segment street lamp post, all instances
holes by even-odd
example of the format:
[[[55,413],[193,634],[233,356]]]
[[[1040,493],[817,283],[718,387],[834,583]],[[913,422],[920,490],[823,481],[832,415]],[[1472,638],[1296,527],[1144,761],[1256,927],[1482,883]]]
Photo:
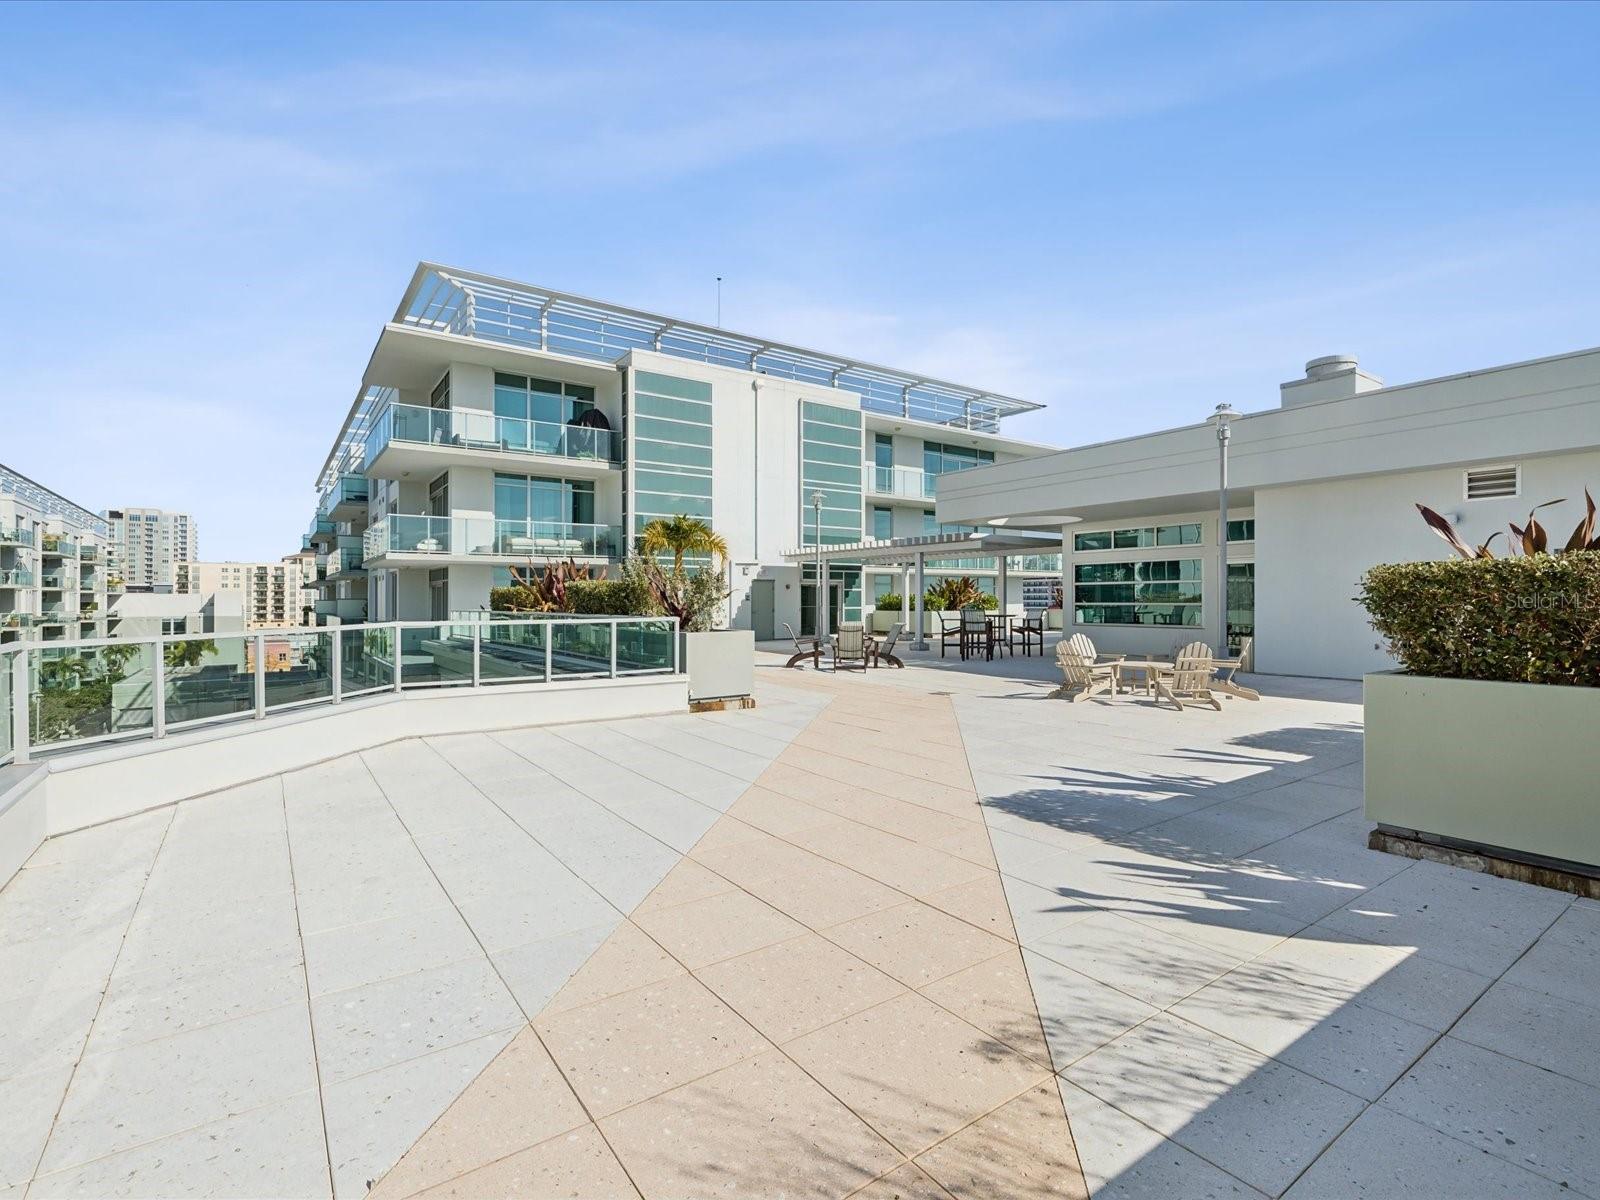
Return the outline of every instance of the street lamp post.
[[[1218,500],[1219,504],[1217,601],[1220,615],[1220,640],[1216,655],[1221,659],[1230,655],[1228,633],[1228,456],[1231,433],[1230,424],[1239,414],[1225,402],[1216,406],[1212,419],[1216,429],[1219,471]]]
[[[816,624],[817,637],[821,639],[827,637],[826,601],[827,583],[823,568],[821,532],[821,507],[826,495],[818,489],[811,494],[810,499],[814,512],[814,536],[816,571]]]

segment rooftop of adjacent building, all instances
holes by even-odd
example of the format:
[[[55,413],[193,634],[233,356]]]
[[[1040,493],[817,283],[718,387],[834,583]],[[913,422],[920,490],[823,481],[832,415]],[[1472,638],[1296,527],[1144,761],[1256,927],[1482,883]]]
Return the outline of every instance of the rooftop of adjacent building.
[[[863,410],[908,418],[936,426],[997,431],[1000,419],[1039,409],[1042,405],[989,390],[752,335],[489,275],[425,262],[419,264],[386,331],[409,330],[548,353],[574,359],[615,363],[634,350],[651,351],[706,364],[859,393]],[[393,398],[387,381],[373,378],[372,364],[319,476],[325,486],[338,472],[352,470],[370,420]]]
[[[104,519],[49,488],[0,463],[0,496],[12,496],[43,517],[53,517],[96,536],[109,537],[109,527]]]

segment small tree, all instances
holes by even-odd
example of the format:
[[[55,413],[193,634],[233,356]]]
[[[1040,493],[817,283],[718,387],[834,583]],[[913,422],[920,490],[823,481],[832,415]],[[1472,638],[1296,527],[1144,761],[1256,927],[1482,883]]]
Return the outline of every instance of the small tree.
[[[169,643],[165,648],[164,655],[165,664],[169,669],[199,666],[208,654],[215,654],[217,650],[215,642],[209,639],[197,639]]]
[[[682,575],[684,555],[690,553],[711,555],[719,565],[727,559],[729,552],[726,540],[702,520],[681,514],[672,517],[653,520],[642,529],[639,541],[640,550],[647,555],[671,554],[673,558],[673,575]]]

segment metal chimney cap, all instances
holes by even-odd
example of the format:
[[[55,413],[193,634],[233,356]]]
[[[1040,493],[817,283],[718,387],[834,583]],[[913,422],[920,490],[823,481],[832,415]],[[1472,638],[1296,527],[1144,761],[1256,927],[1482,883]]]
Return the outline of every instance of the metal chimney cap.
[[[1305,367],[1305,374],[1307,379],[1322,378],[1358,368],[1358,360],[1356,356],[1348,354],[1335,354],[1316,358],[1308,361]]]

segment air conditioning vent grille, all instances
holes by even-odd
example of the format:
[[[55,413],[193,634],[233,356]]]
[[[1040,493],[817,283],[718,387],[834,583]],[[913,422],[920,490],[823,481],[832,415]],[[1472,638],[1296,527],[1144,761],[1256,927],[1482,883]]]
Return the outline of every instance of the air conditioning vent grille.
[[[1465,474],[1465,498],[1471,500],[1516,497],[1520,492],[1520,471],[1517,465],[1469,469]]]

